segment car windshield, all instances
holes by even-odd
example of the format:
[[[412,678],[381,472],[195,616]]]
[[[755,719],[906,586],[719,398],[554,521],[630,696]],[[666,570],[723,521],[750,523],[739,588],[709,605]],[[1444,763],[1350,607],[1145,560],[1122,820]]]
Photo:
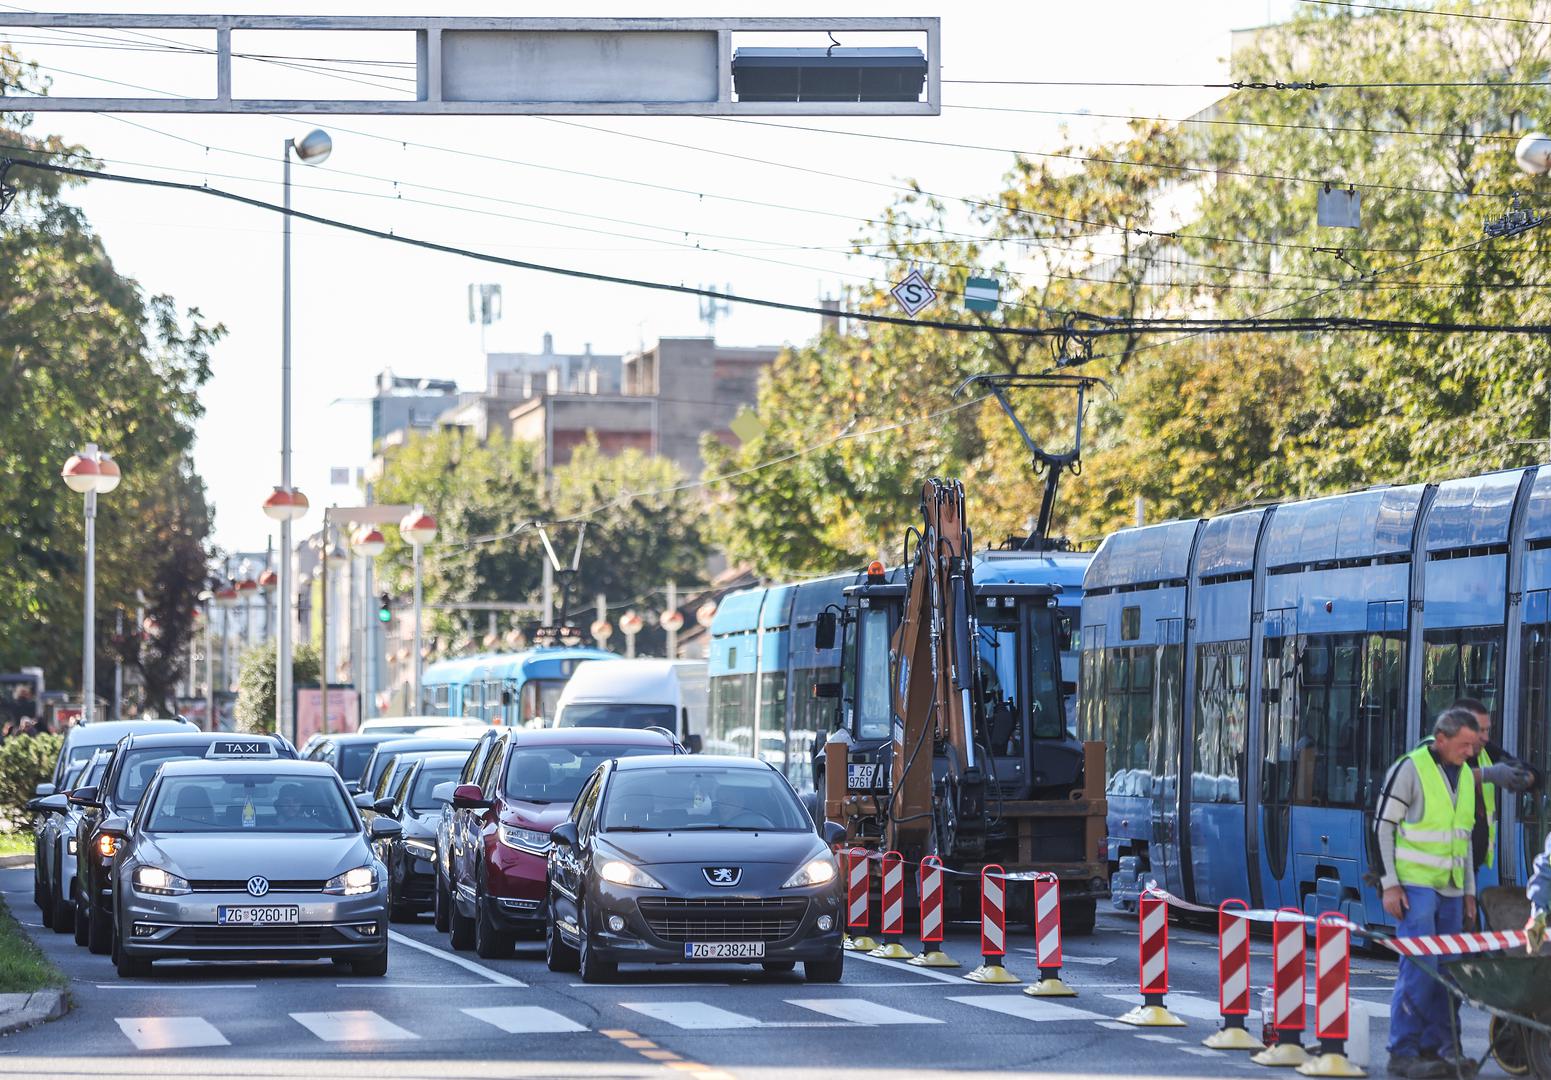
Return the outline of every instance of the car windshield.
[[[677,729],[675,706],[665,704],[648,704],[600,702],[596,703],[571,703],[566,705],[558,723],[560,727],[606,727],[638,729],[657,725],[672,731]]]
[[[765,768],[675,767],[621,769],[611,778],[603,805],[603,831],[731,830],[762,831],[812,831],[813,825],[808,815],[778,773]]]
[[[147,819],[148,832],[243,833],[346,833],[356,831],[357,825],[335,780],[326,776],[282,774],[246,770],[232,773],[169,777],[160,787]]]
[[[345,779],[356,779],[362,776],[367,762],[375,750],[377,743],[371,742],[343,743],[339,748],[339,756],[338,773]]]
[[[169,761],[202,757],[208,747],[202,744],[190,746],[171,746],[131,749],[125,753],[123,764],[118,773],[114,791],[114,798],[120,805],[129,806],[138,804],[145,790],[161,765]]]
[[[442,804],[432,797],[432,791],[439,784],[456,780],[460,774],[463,763],[455,762],[445,765],[426,765],[421,768],[409,798],[409,808],[412,813],[420,814],[439,811]]]
[[[508,759],[505,780],[505,794],[510,799],[536,803],[573,802],[587,778],[605,761],[610,759],[663,753],[667,746],[635,746],[611,744],[595,744],[580,746],[517,746]]]

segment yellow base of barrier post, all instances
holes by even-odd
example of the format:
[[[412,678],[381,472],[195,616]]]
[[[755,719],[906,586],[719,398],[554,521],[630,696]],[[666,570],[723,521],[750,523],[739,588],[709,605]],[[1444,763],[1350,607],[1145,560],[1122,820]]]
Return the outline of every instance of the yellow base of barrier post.
[[[1254,1055],[1251,1059],[1256,1064],[1273,1067],[1299,1067],[1309,1062],[1309,1056],[1302,1046],[1296,1042],[1279,1042]]]
[[[1147,1004],[1134,1008],[1118,1018],[1119,1022],[1141,1027],[1186,1027],[1185,1022],[1176,1017],[1161,1004]]]
[[[1026,988],[1023,992],[1027,995],[1033,997],[1076,997],[1076,992],[1066,985],[1058,976],[1041,978],[1038,982]]]
[[[929,950],[907,961],[911,966],[943,968],[956,968],[962,966],[941,950]]]
[[[1241,1017],[1225,1018],[1225,1027],[1203,1040],[1202,1046],[1220,1050],[1240,1050],[1260,1052],[1266,1049],[1265,1045],[1246,1030]]]
[[[870,953],[878,947],[878,943],[869,936],[863,935],[852,939],[843,947],[851,951],[866,952]]]
[[[887,942],[869,951],[868,955],[877,958],[904,960],[909,960],[913,958],[912,954],[897,942]]]
[[[1297,1068],[1298,1073],[1306,1076],[1359,1078],[1367,1075],[1363,1069],[1354,1064],[1340,1052],[1320,1053]]]
[[[1001,964],[983,963],[979,967],[964,976],[965,980],[986,984],[1017,984],[1021,982],[1019,978],[1006,970]]]

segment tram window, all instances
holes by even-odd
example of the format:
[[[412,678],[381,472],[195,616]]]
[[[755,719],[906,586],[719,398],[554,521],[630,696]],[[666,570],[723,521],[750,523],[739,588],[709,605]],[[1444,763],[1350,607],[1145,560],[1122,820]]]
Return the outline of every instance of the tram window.
[[[1551,774],[1551,624],[1536,623],[1525,626],[1522,632],[1522,682],[1518,756],[1545,774]],[[1524,846],[1525,866],[1540,852],[1544,836],[1551,830],[1551,794],[1542,786],[1542,790],[1520,794],[1518,810]],[[1543,598],[1539,610],[1545,611]]]
[[[520,722],[525,726],[541,726],[556,716],[560,697],[565,685],[565,679],[531,679],[523,684],[520,696]]]
[[[1148,794],[1150,779],[1150,745],[1153,732],[1153,674],[1154,645],[1107,649],[1102,739],[1106,744],[1107,793],[1118,795]]]
[[[784,768],[786,761],[786,723],[787,677],[785,671],[764,673],[760,679],[760,713],[758,758],[767,762]]]
[[[753,723],[753,673],[719,676],[710,680],[710,704],[704,748],[706,752],[740,755],[750,755]]]
[[[1196,738],[1192,787],[1193,800],[1203,802],[1240,802],[1244,759],[1247,704],[1248,641],[1208,642],[1197,647]]]
[[[1427,630],[1424,635],[1424,701],[1428,723],[1423,728],[1430,728],[1430,721],[1461,696],[1480,699],[1496,714],[1501,686],[1500,658],[1502,650],[1503,629],[1499,627],[1474,627],[1476,628]]]
[[[1123,640],[1135,640],[1140,637],[1140,629],[1141,623],[1139,606],[1128,606],[1122,608],[1121,619],[1121,636]]]
[[[792,716],[790,746],[786,768],[788,779],[799,792],[813,790],[812,757],[821,732],[827,733],[833,728],[837,702],[830,698],[813,697],[813,687],[818,684],[835,682],[840,674],[836,667],[819,668],[798,668],[793,671],[791,680]]]

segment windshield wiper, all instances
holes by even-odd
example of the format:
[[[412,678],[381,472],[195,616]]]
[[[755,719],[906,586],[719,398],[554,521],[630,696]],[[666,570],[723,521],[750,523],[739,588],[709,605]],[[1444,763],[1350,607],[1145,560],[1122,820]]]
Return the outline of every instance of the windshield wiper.
[[[676,827],[669,831],[731,831],[748,832],[783,831],[771,826],[737,826],[717,824],[704,824],[700,825],[691,825]]]

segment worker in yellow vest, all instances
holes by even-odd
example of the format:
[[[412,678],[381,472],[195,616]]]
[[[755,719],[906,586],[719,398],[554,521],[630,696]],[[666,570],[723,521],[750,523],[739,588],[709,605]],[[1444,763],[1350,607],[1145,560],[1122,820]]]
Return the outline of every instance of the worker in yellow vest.
[[[1467,709],[1475,718],[1479,729],[1478,752],[1464,763],[1473,771],[1478,787],[1477,819],[1472,831],[1472,856],[1476,871],[1495,865],[1497,828],[1500,812],[1499,790],[1506,790],[1516,794],[1538,790],[1544,779],[1539,770],[1515,757],[1493,739],[1493,718],[1485,703],[1473,698],[1460,698],[1450,707]]]
[[[1419,746],[1396,761],[1386,778],[1377,812],[1376,832],[1381,855],[1384,910],[1396,921],[1398,937],[1418,937],[1458,933],[1475,915],[1475,879],[1471,840],[1476,818],[1477,789],[1473,771],[1464,764],[1478,751],[1479,725],[1470,710],[1450,708],[1436,718],[1432,741]],[[1452,998],[1438,980],[1436,961],[1401,958],[1392,1007],[1388,1049],[1390,1076],[1436,1078],[1471,1075],[1471,1062],[1459,1054]]]

